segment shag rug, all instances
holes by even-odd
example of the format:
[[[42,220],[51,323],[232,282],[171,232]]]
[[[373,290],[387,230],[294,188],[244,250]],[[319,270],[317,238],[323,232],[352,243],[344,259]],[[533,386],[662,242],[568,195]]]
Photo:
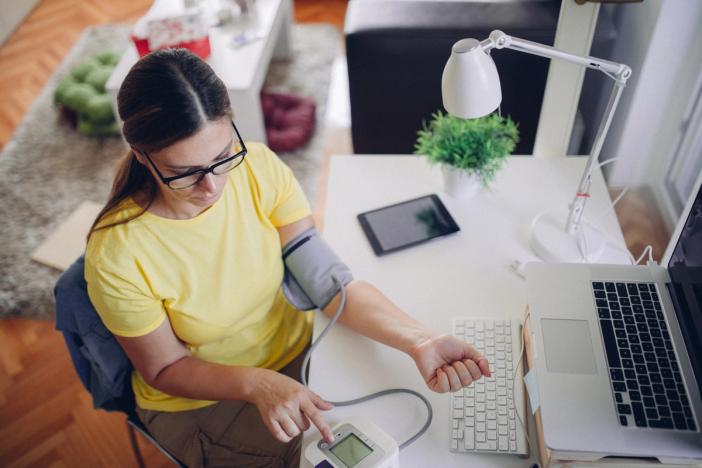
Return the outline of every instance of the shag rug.
[[[35,318],[52,318],[54,314],[53,286],[60,272],[30,260],[31,253],[72,212],[85,200],[104,203],[108,195],[117,161],[128,149],[121,137],[93,138],[82,136],[72,129],[53,105],[53,91],[57,83],[67,74],[71,67],[99,51],[110,50],[120,53],[129,46],[128,33],[132,27],[127,24],[100,25],[86,29],[33,104],[0,156],[0,318],[15,316]],[[293,25],[292,57],[288,60],[272,61],[263,88],[269,91],[289,93],[313,98],[317,105],[317,127],[311,140],[304,148],[279,155],[293,170],[311,202],[315,203],[320,183],[320,175],[323,156],[323,125],[332,64],[340,44],[338,30],[330,25],[317,24],[313,25]]]

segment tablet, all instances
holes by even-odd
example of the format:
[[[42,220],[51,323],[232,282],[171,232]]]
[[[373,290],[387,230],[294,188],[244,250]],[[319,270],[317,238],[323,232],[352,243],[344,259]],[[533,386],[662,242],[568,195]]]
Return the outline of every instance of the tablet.
[[[459,228],[437,195],[433,194],[425,196],[358,214],[358,219],[376,255],[382,255],[416,245],[438,237],[457,232]]]

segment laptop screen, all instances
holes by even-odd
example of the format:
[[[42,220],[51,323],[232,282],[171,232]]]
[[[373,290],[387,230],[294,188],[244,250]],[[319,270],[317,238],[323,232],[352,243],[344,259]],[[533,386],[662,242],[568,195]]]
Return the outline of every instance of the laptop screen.
[[[681,326],[685,342],[695,373],[698,386],[702,390],[702,185],[699,189],[668,264],[668,269],[672,282],[668,287],[675,305],[678,320]]]

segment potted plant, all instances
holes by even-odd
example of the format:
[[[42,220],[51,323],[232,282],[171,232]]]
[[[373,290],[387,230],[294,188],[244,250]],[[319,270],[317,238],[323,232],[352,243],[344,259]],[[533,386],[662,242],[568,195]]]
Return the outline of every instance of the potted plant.
[[[474,195],[483,187],[487,187],[493,181],[497,171],[502,167],[507,157],[513,150],[519,138],[517,126],[510,118],[492,114],[477,119],[463,119],[439,111],[432,115],[431,121],[418,132],[415,147],[415,154],[426,156],[431,163],[439,163],[442,168],[446,193],[457,198],[468,198]]]

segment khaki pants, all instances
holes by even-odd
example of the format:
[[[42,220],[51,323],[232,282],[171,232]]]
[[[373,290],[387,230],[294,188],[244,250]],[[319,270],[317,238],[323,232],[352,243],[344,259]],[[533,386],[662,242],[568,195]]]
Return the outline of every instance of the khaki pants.
[[[137,408],[138,415],[150,433],[164,448],[189,467],[267,467],[276,468],[299,467],[302,434],[288,443],[283,443],[274,438],[264,424],[255,405],[242,401],[223,401],[200,409],[176,412],[166,412]],[[299,381],[302,364],[306,349],[279,372]]]

